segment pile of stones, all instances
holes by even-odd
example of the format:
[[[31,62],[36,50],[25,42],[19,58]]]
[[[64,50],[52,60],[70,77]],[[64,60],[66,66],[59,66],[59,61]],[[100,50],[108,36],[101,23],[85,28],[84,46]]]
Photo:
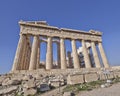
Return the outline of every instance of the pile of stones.
[[[14,73],[10,74],[2,75],[0,77],[0,96],[9,96],[24,95],[24,96],[33,95],[37,94],[42,91],[46,91],[50,90],[53,87],[58,87],[66,84],[66,81],[63,75],[58,76],[52,75],[48,75],[44,76],[39,74],[29,75],[31,74],[27,75],[29,74],[12,74]],[[48,85],[49,88],[46,88],[46,90],[45,90],[45,86],[44,85],[44,90],[42,90],[41,85],[44,84]]]

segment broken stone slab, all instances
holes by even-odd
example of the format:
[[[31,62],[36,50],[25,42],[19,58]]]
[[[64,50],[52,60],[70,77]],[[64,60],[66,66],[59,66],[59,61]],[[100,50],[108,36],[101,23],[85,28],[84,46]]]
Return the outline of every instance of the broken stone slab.
[[[72,92],[64,92],[63,96],[74,96],[76,95]]]
[[[107,80],[106,82],[111,84],[112,82],[112,80]]]
[[[52,78],[49,80],[49,84],[51,84],[51,86],[58,87],[64,85],[65,85],[65,80],[61,78]]]
[[[0,76],[0,85],[2,85],[2,82],[7,78],[4,76]]]
[[[99,79],[97,73],[88,73],[90,74],[85,74],[85,82],[89,82],[96,81]]]
[[[116,78],[120,77],[120,71],[116,72],[114,72],[114,74],[115,78]]]
[[[50,90],[50,88],[48,84],[42,84],[38,87],[38,91],[41,91],[42,92]]]
[[[22,77],[20,76],[18,77],[12,77],[11,81],[12,80],[15,80],[22,81]]]
[[[37,92],[37,90],[32,88],[29,89],[24,91],[24,96],[33,95],[35,95]]]
[[[11,86],[4,89],[1,89],[0,91],[0,95],[9,94],[14,92],[12,91],[16,91],[18,87],[19,86]]]
[[[36,86],[35,81],[31,80],[30,81],[24,82],[23,87],[28,88],[34,88]]]
[[[102,80],[106,80],[107,78],[107,76],[105,74],[101,73],[99,75],[99,79]]]
[[[51,82],[51,84],[50,82],[51,86],[58,87],[60,86],[60,82]]]
[[[67,80],[67,84],[74,85],[75,84],[84,83],[83,75],[81,74],[74,74],[72,75],[68,75]]]
[[[30,76],[28,75],[26,75],[21,78],[23,79],[21,80],[26,81],[30,79]]]
[[[5,85],[17,85],[21,84],[21,81],[19,80],[9,80],[7,81],[2,83],[3,87]]]
[[[21,84],[21,80],[10,80],[9,83],[9,85],[17,85]]]
[[[34,78],[38,80],[42,79],[41,75],[37,74],[33,76],[35,77]]]
[[[8,85],[10,78],[6,78],[4,81],[3,79],[2,86]]]

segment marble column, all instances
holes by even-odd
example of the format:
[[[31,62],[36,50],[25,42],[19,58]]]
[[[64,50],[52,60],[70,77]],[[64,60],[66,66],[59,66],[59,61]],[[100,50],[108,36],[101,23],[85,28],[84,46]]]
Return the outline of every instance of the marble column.
[[[92,41],[91,44],[92,51],[93,55],[96,68],[100,68],[101,67],[98,55],[95,44],[96,43]]]
[[[29,49],[30,51],[29,47],[29,43],[27,43],[26,51],[26,55],[24,56],[26,56],[25,60],[24,69],[27,70],[28,68],[27,69],[29,62],[28,64],[29,60],[27,59],[31,58],[29,56]]]
[[[26,53],[25,57],[26,56],[25,60],[24,64],[25,62],[25,67],[24,65],[25,70],[29,70],[30,59],[31,55],[30,56],[31,52],[31,47],[30,36],[27,36],[27,42]]]
[[[40,41],[39,39],[38,47],[37,60],[37,64],[36,69],[39,69],[40,61]]]
[[[105,68],[109,68],[109,64],[106,56],[101,42],[100,43],[99,41],[98,46],[102,59],[103,63]]]
[[[74,68],[80,68],[80,64],[77,52],[76,43],[74,39],[72,41],[71,39],[72,50],[73,60]]]
[[[66,53],[65,48],[64,39],[62,37],[60,40],[60,51],[61,63],[61,69],[66,69],[67,68],[66,63]]]
[[[57,42],[57,60],[58,68],[60,68],[60,42]]]
[[[88,52],[85,41],[83,39],[82,41],[82,46],[84,59],[86,69],[87,68],[91,68],[91,64]]]
[[[31,58],[30,59],[30,63],[29,70],[34,70],[36,68],[37,60],[38,46],[38,41],[39,43],[38,36],[34,36],[32,47]]]
[[[53,59],[52,55],[53,57],[52,46],[52,37],[48,37],[47,43],[47,47],[46,60],[46,69],[52,69],[53,65]]]
[[[14,60],[13,66],[12,67],[12,71],[15,71],[19,69],[20,68],[18,68],[21,63],[21,58],[23,51],[24,43],[26,36],[22,34],[20,34],[20,38],[18,44],[15,57]]]
[[[23,59],[24,57],[24,62],[22,68],[23,70],[27,69],[25,67],[27,63],[26,63],[28,51],[28,42],[26,42],[25,51],[24,49],[24,54]]]
[[[23,68],[24,71],[26,68],[27,61],[28,57],[27,58],[28,50],[28,42],[26,48],[25,52],[24,65],[22,66]]]
[[[30,61],[31,53],[31,47],[29,43],[28,50],[26,62],[26,70],[29,70]]]
[[[20,70],[24,70],[25,63],[24,63],[26,56],[25,57],[26,53],[27,43],[27,38],[25,38],[24,43],[23,52],[21,58]]]

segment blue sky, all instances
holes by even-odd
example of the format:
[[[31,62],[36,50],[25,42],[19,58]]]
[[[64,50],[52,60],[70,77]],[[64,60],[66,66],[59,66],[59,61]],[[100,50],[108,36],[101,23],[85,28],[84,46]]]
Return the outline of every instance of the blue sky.
[[[19,37],[19,28],[18,21],[20,20],[29,21],[46,20],[50,25],[60,27],[76,29],[81,30],[88,31],[91,29],[98,30],[102,32],[103,32],[103,45],[110,64],[113,66],[114,65],[120,65],[120,42],[120,0],[1,0],[0,3],[0,73],[5,73],[10,71],[14,58],[18,41]]]

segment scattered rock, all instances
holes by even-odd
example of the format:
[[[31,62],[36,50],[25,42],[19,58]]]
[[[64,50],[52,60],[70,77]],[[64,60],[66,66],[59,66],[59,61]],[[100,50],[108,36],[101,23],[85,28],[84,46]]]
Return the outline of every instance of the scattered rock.
[[[17,80],[9,80],[9,79],[5,81],[1,84],[4,86],[5,85],[17,85],[21,84],[21,81]]]
[[[103,84],[102,83],[101,88],[105,88],[105,85]]]
[[[33,78],[36,78],[36,80],[39,80],[43,78],[38,74],[37,74],[33,76],[35,77]]]
[[[108,80],[105,82],[109,83],[112,83],[112,80]]]
[[[48,84],[41,84],[39,88],[37,88],[39,89],[37,90],[42,92],[50,90],[50,88]]]
[[[25,82],[25,84],[23,84],[23,87],[28,88],[34,88],[36,85],[34,81],[33,80],[29,80],[31,81]]]
[[[74,96],[76,95],[72,92],[64,92],[63,96]]]
[[[35,95],[37,92],[37,90],[32,88],[30,89],[29,89],[25,91],[24,92],[24,96],[33,95]]]
[[[6,78],[2,83],[2,86],[9,85],[9,82],[10,78]]]
[[[16,91],[18,87],[19,86],[10,86],[10,87],[3,89],[0,90],[0,95],[6,94],[10,94],[14,92],[12,91]]]

